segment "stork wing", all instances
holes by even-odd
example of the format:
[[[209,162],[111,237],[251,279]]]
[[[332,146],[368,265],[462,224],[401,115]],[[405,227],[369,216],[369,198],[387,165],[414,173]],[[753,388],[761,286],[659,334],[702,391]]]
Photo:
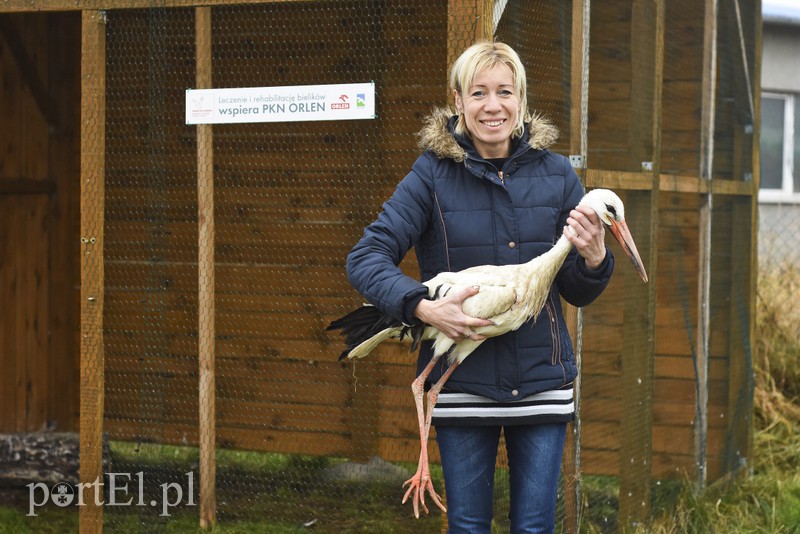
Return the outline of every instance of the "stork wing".
[[[491,319],[509,310],[516,301],[516,293],[514,287],[509,285],[493,285],[482,283],[477,279],[467,281],[475,282],[465,284],[460,281],[456,283],[433,279],[440,283],[433,286],[428,284],[430,297],[437,298],[455,294],[472,287],[479,287],[479,292],[463,302],[462,309],[465,314],[474,317]]]

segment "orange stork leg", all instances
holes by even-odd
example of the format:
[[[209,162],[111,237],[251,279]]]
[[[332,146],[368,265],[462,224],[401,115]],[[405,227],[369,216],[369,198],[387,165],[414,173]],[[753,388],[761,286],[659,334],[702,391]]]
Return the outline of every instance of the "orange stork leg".
[[[435,355],[426,367],[412,383],[412,390],[414,394],[420,428],[421,451],[417,471],[414,476],[405,482],[402,487],[409,486],[401,502],[405,504],[411,495],[415,517],[419,519],[419,510],[420,506],[426,513],[430,513],[425,503],[425,491],[429,493],[433,501],[442,511],[446,512],[446,507],[442,504],[441,499],[435,491],[431,481],[427,446],[432,418],[432,411],[438,399],[439,394],[444,384],[459,365],[458,360],[454,361],[436,384],[434,384],[428,394],[428,408],[425,414],[422,399],[424,392],[424,382],[431,372],[439,357]]]
[[[430,479],[429,464],[427,450],[428,433],[426,429],[426,416],[423,401],[425,381],[432,371],[441,356],[434,355],[418,377],[412,382],[411,387],[414,396],[418,419],[421,449],[417,471],[411,478],[404,482],[403,487],[409,486],[402,500],[403,505],[413,493],[412,503],[415,517],[419,518],[420,503],[425,512],[429,513],[424,501],[424,495],[425,491],[431,494],[432,500],[446,513],[446,509],[434,489]]]

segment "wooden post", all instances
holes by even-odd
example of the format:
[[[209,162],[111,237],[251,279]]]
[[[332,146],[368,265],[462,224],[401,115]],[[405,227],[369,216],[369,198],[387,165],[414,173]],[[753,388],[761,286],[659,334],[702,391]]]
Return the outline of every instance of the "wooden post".
[[[82,11],[81,76],[81,145],[80,168],[81,192],[81,293],[80,354],[80,483],[93,485],[79,512],[79,529],[82,534],[102,532],[103,509],[98,503],[102,501],[102,473],[104,394],[103,316],[104,293],[103,238],[104,226],[105,132],[106,47],[105,42],[105,13],[101,11]],[[96,490],[99,499],[93,498]]]
[[[731,225],[729,236],[730,261],[728,265],[730,276],[729,297],[727,303],[729,310],[728,357],[728,389],[726,439],[724,449],[724,467],[726,474],[734,475],[748,467],[748,461],[753,439],[753,404],[754,382],[752,357],[755,324],[756,288],[758,272],[757,247],[757,221],[759,172],[760,94],[760,84],[762,28],[760,2],[755,2],[752,13],[741,14],[739,1],[734,3],[738,28],[746,90],[749,94],[751,126],[753,130],[751,146],[744,142],[746,138],[740,126],[734,132],[734,163],[739,163],[735,178],[742,180],[747,169],[742,166],[745,161],[742,152],[749,151],[754,155],[752,166],[753,179],[747,196],[733,196],[724,199],[726,214],[732,220],[744,214],[749,214],[749,221]],[[752,22],[754,34],[754,74],[750,77],[744,40],[744,21]]]
[[[628,191],[625,216],[632,228],[650,228],[647,235],[637,235],[637,244],[642,239],[644,243],[640,246],[650,277],[650,283],[644,286],[631,269],[624,269],[624,323],[627,334],[623,341],[622,393],[623,411],[621,426],[619,510],[619,524],[622,532],[643,524],[649,514],[650,477],[652,461],[653,394],[657,236],[660,180],[661,128],[660,118],[662,94],[664,41],[664,0],[634,0],[632,4],[631,31],[631,112],[629,141],[632,169],[650,172],[653,181],[649,192]]]
[[[760,165],[761,97],[763,26],[761,0],[756,0],[754,7],[755,20],[753,22],[755,28],[754,37],[754,55],[753,90],[754,108],[752,148],[753,152],[753,172],[752,193],[750,200],[750,218],[751,230],[750,251],[749,294],[748,337],[746,350],[752,355],[754,354],[754,341],[756,337],[757,284],[759,272],[758,265],[758,212],[759,208],[758,199],[758,194],[760,187]],[[754,430],[752,417],[746,429],[747,434],[740,446],[744,448],[744,455],[749,458],[753,450]],[[754,400],[753,398],[755,385],[753,374],[752,360],[750,367],[747,371],[750,381],[749,413],[752,413]],[[795,125],[795,136],[799,127]]]
[[[570,140],[570,155],[577,155],[581,157],[581,166],[575,170],[585,186],[587,159],[588,91],[590,8],[590,0],[572,0],[571,42]],[[574,424],[569,426],[566,438],[562,464],[562,469],[564,476],[564,500],[565,518],[564,531],[568,533],[577,533],[580,522],[580,441],[581,435],[580,412],[582,357],[582,311],[564,302],[565,319],[573,342],[578,375],[574,383],[576,418]]]
[[[697,375],[696,380],[697,394],[694,433],[695,464],[697,468],[695,475],[695,490],[702,490],[706,484],[708,464],[707,458],[709,348],[711,256],[711,224],[713,208],[713,196],[708,186],[700,209],[698,255],[699,259],[698,288],[698,314],[697,337],[695,350]],[[710,184],[713,172],[714,138],[716,91],[717,0],[705,0],[704,44],[700,160],[699,177]]]
[[[494,9],[494,0],[448,0],[448,76],[450,67],[462,52],[471,45],[479,41],[492,39],[494,31],[493,15]],[[445,79],[445,88],[449,87]]]
[[[198,295],[199,413],[199,463],[200,527],[212,528],[216,521],[215,476],[216,472],[215,457],[216,430],[215,425],[215,276],[214,253],[215,249],[213,148],[212,127],[208,124],[201,124],[196,127],[197,139],[198,241]],[[212,88],[212,54],[211,7],[196,7],[195,12],[196,48],[196,84],[198,89]]]

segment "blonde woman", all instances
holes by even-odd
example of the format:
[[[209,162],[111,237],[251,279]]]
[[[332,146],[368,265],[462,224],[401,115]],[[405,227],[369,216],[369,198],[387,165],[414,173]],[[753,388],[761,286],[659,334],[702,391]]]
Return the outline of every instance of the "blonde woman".
[[[430,300],[426,286],[402,273],[397,265],[414,246],[423,281],[445,271],[457,271],[473,266],[519,264],[547,252],[562,233],[575,245],[555,280],[544,310],[536,321],[501,336],[485,340],[449,377],[432,414],[445,479],[449,533],[490,533],[492,520],[494,471],[500,435],[504,433],[509,462],[511,500],[510,515],[512,533],[553,532],[557,491],[566,425],[574,417],[573,382],[577,373],[572,346],[561,309],[560,297],[577,306],[587,305],[600,295],[609,282],[615,261],[604,243],[604,230],[595,212],[577,205],[585,191],[566,158],[547,149],[557,138],[556,128],[527,109],[525,70],[516,52],[504,43],[484,42],[468,48],[453,65],[450,80],[456,110],[438,109],[428,119],[419,137],[424,151],[347,258],[349,282],[374,306],[407,324],[429,323],[455,340],[484,339],[471,331],[489,322],[463,314],[461,305],[475,290]],[[422,344],[417,369],[421,371],[431,359],[431,346]],[[431,384],[439,380],[447,365],[445,357],[428,378]]]

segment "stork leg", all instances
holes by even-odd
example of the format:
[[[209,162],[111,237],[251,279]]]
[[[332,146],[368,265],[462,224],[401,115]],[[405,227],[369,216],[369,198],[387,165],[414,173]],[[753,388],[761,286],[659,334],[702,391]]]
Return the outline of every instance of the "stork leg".
[[[427,418],[425,412],[423,401],[425,381],[432,371],[441,356],[434,355],[428,364],[413,382],[411,388],[414,395],[420,433],[420,456],[417,470],[414,476],[404,482],[403,486],[408,488],[402,500],[403,505],[413,493],[412,501],[415,517],[419,518],[420,504],[425,512],[430,513],[424,501],[425,490],[430,494],[432,499],[443,512],[447,511],[434,489],[430,478],[429,463],[427,451],[428,431],[431,424],[426,425]]]
[[[449,367],[437,383],[432,386],[428,393],[428,410],[426,414],[425,425],[425,432],[428,437],[432,420],[432,412],[433,408],[438,401],[438,397],[444,385],[449,378],[459,365],[459,361],[455,360]]]
[[[458,366],[459,362],[455,360],[436,384],[434,384],[428,393],[428,404],[424,419],[420,410],[422,406],[422,397],[425,379],[418,383],[419,377],[411,384],[417,401],[418,414],[420,426],[421,444],[420,458],[417,472],[414,477],[405,482],[403,486],[410,485],[402,501],[404,504],[413,493],[412,501],[415,513],[415,517],[419,517],[418,513],[420,505],[428,514],[428,509],[424,501],[425,491],[429,493],[433,501],[442,511],[446,512],[446,507],[442,504],[441,499],[435,491],[431,481],[427,445],[432,419],[432,412],[443,386]],[[432,370],[433,366],[429,364],[420,375],[426,378]],[[438,357],[433,357],[431,363],[434,364]]]

